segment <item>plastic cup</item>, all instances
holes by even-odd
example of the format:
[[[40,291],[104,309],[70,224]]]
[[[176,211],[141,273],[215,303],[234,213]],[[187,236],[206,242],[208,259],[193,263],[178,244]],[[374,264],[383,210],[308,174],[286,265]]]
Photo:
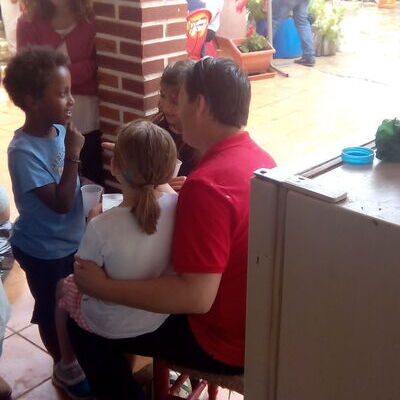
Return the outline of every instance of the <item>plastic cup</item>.
[[[113,193],[111,194],[103,194],[102,197],[102,211],[104,212],[114,207],[116,207],[120,205],[123,199],[123,195],[120,193]]]
[[[87,217],[90,211],[100,200],[103,189],[102,186],[94,184],[89,184],[81,187],[82,196],[84,213],[85,217]]]
[[[182,165],[182,161],[178,159],[177,159],[175,168],[173,176],[173,178],[177,177],[181,166]]]

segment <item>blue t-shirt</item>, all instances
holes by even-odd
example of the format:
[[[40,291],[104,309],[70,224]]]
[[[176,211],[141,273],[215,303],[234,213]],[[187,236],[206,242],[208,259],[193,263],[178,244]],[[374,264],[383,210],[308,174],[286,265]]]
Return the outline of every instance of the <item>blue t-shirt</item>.
[[[15,202],[20,215],[15,222],[10,242],[24,252],[36,258],[47,259],[55,259],[64,257],[77,251],[81,239],[84,232],[85,224],[79,177],[77,178],[74,202],[69,212],[65,214],[57,213],[46,206],[34,192],[34,189],[53,183],[58,184],[60,180],[64,164],[65,149],[64,140],[66,132],[64,127],[60,125],[54,125],[58,135],[53,138],[42,138],[26,134],[21,129],[16,131],[8,149],[8,162],[12,183]]]

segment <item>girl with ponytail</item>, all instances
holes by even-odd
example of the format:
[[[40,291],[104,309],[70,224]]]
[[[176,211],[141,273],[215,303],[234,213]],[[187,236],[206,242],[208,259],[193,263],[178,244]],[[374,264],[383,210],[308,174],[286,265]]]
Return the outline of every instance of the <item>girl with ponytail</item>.
[[[88,225],[77,254],[81,258],[91,260],[104,268],[111,279],[151,279],[167,273],[170,269],[170,250],[173,231],[177,193],[161,192],[160,187],[172,178],[176,165],[177,155],[175,143],[169,134],[163,129],[149,121],[138,120],[128,123],[120,128],[111,165],[111,171],[122,186],[123,200],[120,206],[111,209],[91,220]],[[75,284],[73,274],[58,283],[56,320],[63,364],[71,364],[76,362],[66,330],[66,322],[68,314],[83,328],[106,338],[117,339],[133,337],[154,331],[164,322],[168,315],[160,314],[101,301],[80,293]]]

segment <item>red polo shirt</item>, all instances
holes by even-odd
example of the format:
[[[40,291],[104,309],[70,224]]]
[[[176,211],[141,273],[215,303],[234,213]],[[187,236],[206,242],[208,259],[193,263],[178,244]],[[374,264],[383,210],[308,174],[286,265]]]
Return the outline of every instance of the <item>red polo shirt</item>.
[[[191,328],[201,348],[216,359],[230,365],[244,366],[245,324],[249,211],[250,180],[255,170],[261,168],[272,168],[276,165],[273,159],[250,138],[246,131],[224,139],[207,151],[197,167],[190,175],[180,193],[177,207],[176,222],[172,251],[173,263],[177,272],[184,273],[223,273],[217,296],[209,312],[205,314],[193,314],[188,316]]]

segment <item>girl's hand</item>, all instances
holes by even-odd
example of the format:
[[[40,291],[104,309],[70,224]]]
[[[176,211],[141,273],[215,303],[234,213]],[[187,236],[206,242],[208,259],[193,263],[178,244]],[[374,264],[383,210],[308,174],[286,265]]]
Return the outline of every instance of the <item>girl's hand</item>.
[[[87,219],[87,222],[91,221],[93,218],[101,214],[102,214],[102,203],[97,203],[89,212]]]
[[[109,142],[102,142],[102,144],[101,145],[104,150],[108,150],[113,152],[115,148],[115,143]]]
[[[72,122],[68,122],[66,126],[65,147],[65,157],[67,158],[78,159],[85,140],[84,136],[76,129]]]
[[[99,267],[97,264],[92,261],[88,260],[84,260],[75,255],[74,272],[74,278],[76,283],[78,287],[83,293],[96,298],[101,296],[101,294],[107,292],[107,284],[109,280],[106,274],[104,269]]]
[[[177,176],[179,177],[172,178],[169,182],[170,187],[177,192],[179,192],[184,184],[187,178],[186,176]]]

